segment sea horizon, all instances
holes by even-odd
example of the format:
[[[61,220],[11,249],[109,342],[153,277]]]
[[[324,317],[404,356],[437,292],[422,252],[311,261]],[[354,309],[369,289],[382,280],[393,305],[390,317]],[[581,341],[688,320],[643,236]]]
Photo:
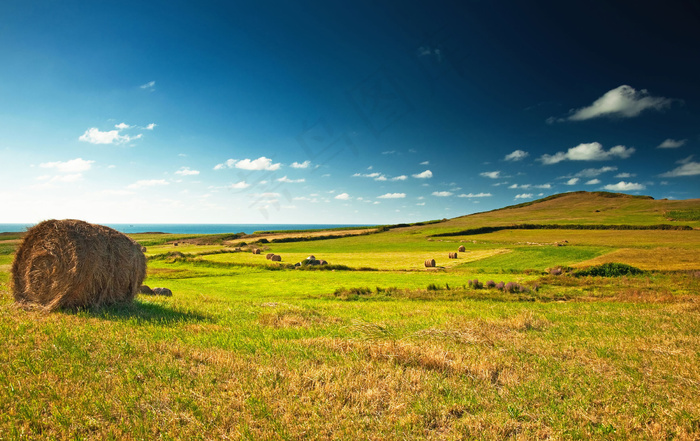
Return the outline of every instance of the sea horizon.
[[[105,223],[104,225],[126,234],[153,232],[173,234],[208,234],[239,233],[251,234],[258,231],[314,230],[361,227],[372,227],[376,225],[364,224],[226,224],[172,223]],[[0,233],[10,233],[23,232],[37,223],[0,223]]]

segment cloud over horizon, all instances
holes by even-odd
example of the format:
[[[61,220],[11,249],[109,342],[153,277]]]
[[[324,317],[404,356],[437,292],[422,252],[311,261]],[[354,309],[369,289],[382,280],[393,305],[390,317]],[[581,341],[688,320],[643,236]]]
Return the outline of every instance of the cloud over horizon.
[[[575,161],[598,161],[609,160],[617,158],[622,159],[627,159],[635,152],[635,148],[618,145],[607,151],[603,148],[601,144],[596,141],[591,143],[582,143],[575,147],[569,148],[567,152],[558,152],[554,155],[544,154],[538,160],[546,165],[555,164],[566,160]]]
[[[610,117],[629,118],[637,116],[647,109],[660,110],[668,109],[674,100],[668,98],[651,96],[647,90],[643,89],[639,91],[628,85],[622,85],[607,92],[601,97],[594,101],[591,105],[577,109],[572,109],[569,116],[564,118],[553,118],[547,119],[550,123],[556,121],[582,121],[595,118],[604,117]]]

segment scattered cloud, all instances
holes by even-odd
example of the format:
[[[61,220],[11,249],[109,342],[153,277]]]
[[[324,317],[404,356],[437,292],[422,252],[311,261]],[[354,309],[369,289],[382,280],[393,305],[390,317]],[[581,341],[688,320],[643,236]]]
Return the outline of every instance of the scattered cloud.
[[[383,155],[391,155],[396,153],[396,151],[394,150],[390,150],[392,151],[386,151],[380,153]]]
[[[351,199],[349,194],[347,193],[342,193],[335,196],[335,199],[340,200],[347,200]]]
[[[311,164],[312,163],[308,160],[305,161],[301,163],[295,162],[294,161],[291,165],[292,168],[303,169],[308,169]]]
[[[569,148],[567,152],[558,152],[554,155],[544,154],[539,159],[543,164],[548,165],[559,163],[565,160],[578,161],[595,161],[608,160],[616,158],[627,159],[635,152],[635,147],[627,147],[620,145],[613,147],[609,151],[604,150],[601,144],[596,141],[591,143],[582,143],[575,147]]]
[[[81,158],[76,158],[76,159],[65,161],[48,162],[39,164],[39,167],[43,168],[47,168],[54,169],[62,173],[78,173],[86,171],[90,169],[95,161],[91,160],[84,160]]]
[[[453,195],[453,193],[449,191],[436,191],[432,193],[433,196],[442,197],[448,197]]]
[[[518,189],[518,188],[522,189],[526,189],[531,187],[531,185],[529,184],[524,184],[520,185],[516,183],[517,184],[513,184],[508,187],[510,189]]]
[[[129,125],[122,122],[122,123],[115,125],[115,129],[116,128],[119,130],[127,129],[133,127]]]
[[[427,165],[425,166],[429,165],[430,162],[428,161],[424,161],[419,164],[421,165]]]
[[[132,184],[126,187],[132,189],[137,189],[147,187],[162,186],[170,184],[166,180],[162,179],[154,179],[150,180],[139,180]]]
[[[154,123],[152,123],[148,124],[145,128],[147,130],[152,130],[158,125]]]
[[[277,179],[277,182],[288,183],[301,183],[305,182],[305,179],[304,178],[296,179],[289,179],[286,175],[281,178]]]
[[[263,156],[255,160],[247,159],[239,160],[233,159],[229,159],[223,163],[217,164],[214,168],[214,170],[218,170],[230,168],[235,168],[247,170],[260,170],[273,171],[277,170],[281,167],[281,163],[272,163],[272,160]]]
[[[192,170],[188,167],[181,167],[180,170],[176,171],[175,174],[183,176],[189,176],[198,175],[201,173],[197,170]]]
[[[243,189],[248,188],[251,184],[245,182],[247,181],[239,181],[239,182],[232,184],[227,188],[234,189]]]
[[[522,193],[524,194],[519,194],[515,196],[515,199],[530,199],[534,196],[533,195],[532,193]]]
[[[156,81],[151,81],[149,82],[144,84],[139,87],[142,89],[146,89],[152,91],[154,90],[155,82]]]
[[[386,194],[379,196],[378,195],[378,199],[396,199],[405,198],[407,194],[403,193],[386,193]]]
[[[48,175],[40,176],[36,179],[42,181],[46,181],[42,184],[40,184],[41,187],[48,186],[53,183],[68,183],[80,181],[83,177],[82,173],[73,173],[69,174],[52,176]]]
[[[97,128],[88,128],[84,134],[79,137],[80,141],[88,142],[94,144],[122,144],[136,139],[140,139],[142,137],[141,133],[135,136],[124,135],[120,135],[119,130],[101,131]]]
[[[411,175],[415,178],[421,179],[425,179],[432,178],[433,174],[430,170],[426,170],[422,172],[417,174],[415,174]]]
[[[534,186],[535,188],[546,189],[551,189],[552,187],[552,185],[547,183],[547,184],[536,185]]]
[[[604,173],[609,172],[616,171],[618,168],[615,166],[606,166],[599,168],[589,168],[582,170],[573,176],[580,177],[596,177]]]
[[[644,185],[638,183],[634,183],[630,182],[621,181],[616,184],[610,184],[603,187],[605,190],[614,191],[626,191],[641,190],[646,189]]]
[[[659,145],[658,144],[657,148],[662,149],[669,149],[678,148],[684,145],[687,141],[687,139],[680,140],[676,140],[668,138]]]
[[[680,166],[668,172],[664,173],[658,176],[665,177],[674,177],[691,176],[700,175],[700,163],[698,162],[692,161],[693,155],[677,162]]]
[[[570,185],[571,186],[575,185],[579,182],[580,178],[570,178],[566,183],[566,185]]]
[[[598,178],[590,180],[585,183],[587,185],[596,185],[601,183],[601,182]]]
[[[623,172],[625,173],[620,173],[614,176],[617,178],[626,178],[635,177],[636,175],[635,173],[631,173]]]
[[[405,175],[399,175],[401,176],[397,176],[390,179],[392,181],[403,181],[408,179],[409,178]]]
[[[529,156],[529,153],[522,150],[516,150],[511,153],[507,155],[503,158],[507,161],[519,161]]]
[[[628,85],[622,85],[605,93],[604,95],[596,100],[589,106],[577,109],[572,109],[569,116],[564,118],[553,118],[547,119],[550,123],[556,121],[581,121],[601,117],[615,117],[626,118],[635,117],[647,109],[662,110],[670,107],[673,100],[668,98],[651,96],[647,90],[643,89],[638,91]]]
[[[463,198],[477,198],[490,197],[493,195],[490,193],[485,193],[481,193],[474,194],[474,193],[465,194],[461,194],[456,197]]]
[[[493,179],[497,179],[501,177],[501,171],[491,171],[489,172],[484,172],[480,173],[481,176],[486,177]]]

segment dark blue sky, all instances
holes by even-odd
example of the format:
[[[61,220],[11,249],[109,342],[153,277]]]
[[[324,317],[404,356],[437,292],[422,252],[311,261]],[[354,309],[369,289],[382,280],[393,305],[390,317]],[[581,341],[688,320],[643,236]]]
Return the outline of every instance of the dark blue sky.
[[[696,2],[434,2],[176,2],[10,1],[0,3],[0,203],[0,222],[32,222],[52,217],[73,217],[98,222],[242,222],[390,223],[452,217],[575,190],[604,190],[682,199],[700,197],[700,161],[696,156],[700,139],[700,4]]]

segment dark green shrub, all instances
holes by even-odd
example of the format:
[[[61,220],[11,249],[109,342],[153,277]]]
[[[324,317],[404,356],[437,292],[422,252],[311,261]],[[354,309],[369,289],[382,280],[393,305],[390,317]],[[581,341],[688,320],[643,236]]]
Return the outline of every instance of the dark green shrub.
[[[578,277],[584,276],[603,277],[616,277],[630,275],[637,275],[644,274],[644,271],[635,267],[626,264],[618,263],[606,263],[604,264],[583,269],[575,272],[574,275]]]

